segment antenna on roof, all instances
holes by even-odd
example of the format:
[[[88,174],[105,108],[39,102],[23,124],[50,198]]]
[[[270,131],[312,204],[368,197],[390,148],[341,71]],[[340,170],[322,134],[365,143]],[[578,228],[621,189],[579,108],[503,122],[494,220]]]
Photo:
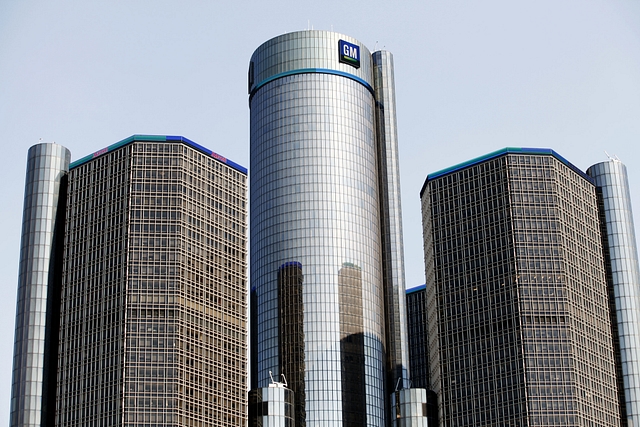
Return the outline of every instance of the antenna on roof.
[[[285,382],[278,382],[274,380],[272,373],[272,371],[269,371],[269,375],[271,379],[271,384],[269,384],[269,387],[276,388],[284,388],[288,386],[287,384],[286,377],[282,373],[281,376],[284,381]]]
[[[609,154],[605,149],[605,153],[609,159],[609,160],[614,161],[620,162],[620,160],[617,155],[612,155],[614,156],[609,155]]]

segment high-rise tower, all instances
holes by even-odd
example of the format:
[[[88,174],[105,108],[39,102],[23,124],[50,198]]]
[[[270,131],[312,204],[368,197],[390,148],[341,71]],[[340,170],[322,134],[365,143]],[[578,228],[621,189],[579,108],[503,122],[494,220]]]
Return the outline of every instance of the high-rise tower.
[[[595,181],[552,150],[508,148],[429,175],[421,191],[426,266],[430,383],[438,398],[441,426],[620,425],[613,342]]]
[[[384,413],[393,392],[409,386],[406,338],[403,255],[392,55],[387,52],[370,53],[364,45],[349,36],[323,31],[300,31],[276,37],[261,45],[252,56],[249,69],[249,88],[251,115],[250,169],[251,217],[252,328],[258,336],[252,351],[252,389],[268,387],[272,375],[288,378],[297,403],[297,426],[333,423],[344,425],[381,425],[397,418]],[[302,299],[282,299],[283,292],[297,292],[300,288]],[[282,343],[291,343],[292,349],[283,348]]]
[[[136,135],[69,164],[69,152],[57,145],[38,145],[30,151],[26,191],[23,242],[43,246],[22,253],[21,262],[32,282],[21,281],[19,289],[13,405],[11,426],[126,426],[163,425],[246,426],[246,169],[184,137]],[[45,350],[44,364],[33,351],[32,374],[21,374],[24,349]],[[36,334],[44,344],[35,343],[22,326],[28,316],[44,324]],[[48,289],[35,280],[48,279]],[[35,304],[22,302],[28,298],[38,298]],[[32,205],[44,213],[34,215]],[[43,390],[42,399],[32,391]],[[46,223],[33,225],[35,218]]]
[[[601,229],[610,299],[610,311],[616,337],[614,344],[616,352],[621,410],[623,421],[630,427],[640,427],[640,275],[630,194],[626,166],[616,158],[591,166],[586,173],[594,178],[597,189],[600,211]]]
[[[53,426],[55,414],[55,378],[56,372],[58,301],[61,277],[62,255],[67,174],[71,155],[67,149],[57,144],[37,144],[28,151],[17,296],[10,426],[30,427]]]

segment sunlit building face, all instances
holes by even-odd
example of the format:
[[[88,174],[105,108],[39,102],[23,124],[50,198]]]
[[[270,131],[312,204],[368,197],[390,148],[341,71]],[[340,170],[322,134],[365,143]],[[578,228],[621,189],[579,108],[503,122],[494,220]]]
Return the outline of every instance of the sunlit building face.
[[[438,396],[440,423],[445,426],[508,425],[619,425],[620,420],[612,332],[595,181],[552,150],[508,148],[428,176],[421,193],[426,261],[426,285],[429,345],[430,385]]]
[[[350,37],[326,31],[304,31],[278,36],[259,47],[250,59],[249,82],[251,117],[250,166],[252,325],[257,336],[252,353],[252,388],[267,387],[271,381],[270,372],[280,380],[283,374],[295,395],[298,426],[323,422],[350,425],[383,425],[386,419],[385,400],[392,391],[387,384],[398,383],[402,389],[408,381],[405,345],[404,287],[392,61],[389,52],[370,53],[364,45]]]

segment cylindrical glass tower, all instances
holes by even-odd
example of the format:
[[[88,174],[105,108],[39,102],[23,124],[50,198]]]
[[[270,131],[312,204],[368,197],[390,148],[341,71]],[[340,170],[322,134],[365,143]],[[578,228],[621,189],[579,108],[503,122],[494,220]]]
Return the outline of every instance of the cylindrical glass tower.
[[[640,427],[640,352],[637,348],[640,344],[640,278],[637,249],[627,172],[623,163],[615,159],[593,165],[586,172],[595,179],[599,197],[604,239],[603,243],[608,279],[615,305],[612,309],[619,340],[615,350],[619,353],[624,394],[623,421],[626,410],[627,426],[632,427]]]
[[[393,388],[389,392],[409,387],[408,356],[409,358],[406,318],[406,311],[402,217],[400,191],[399,163],[393,57],[388,51],[378,51],[373,53],[374,75],[374,89],[376,100],[376,115],[379,168],[381,211],[383,242],[383,260],[386,318],[388,384]]]
[[[64,223],[64,200],[65,182],[71,155],[68,149],[56,144],[37,144],[28,151],[18,284],[11,406],[10,426],[53,426],[53,418],[55,411],[55,380],[58,326],[56,322],[59,308],[59,270],[61,263]]]
[[[304,396],[305,408],[297,411],[297,426],[314,425],[320,422],[354,426],[384,426],[386,350],[385,335],[386,309],[383,272],[383,239],[379,174],[373,58],[365,46],[351,37],[327,31],[301,31],[280,36],[266,42],[256,50],[251,59],[249,74],[251,121],[250,165],[251,276],[253,292],[252,325],[257,336],[257,348],[252,349],[253,387],[266,387],[270,380],[269,371],[292,379],[290,385],[297,396]],[[302,307],[292,303],[283,304],[281,294],[293,284],[302,289]],[[287,357],[280,341],[292,343],[305,357]]]

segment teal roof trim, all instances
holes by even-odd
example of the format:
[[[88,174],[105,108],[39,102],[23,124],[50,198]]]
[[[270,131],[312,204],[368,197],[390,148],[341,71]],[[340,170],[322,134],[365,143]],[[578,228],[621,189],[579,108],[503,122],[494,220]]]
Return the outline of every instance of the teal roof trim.
[[[221,162],[246,175],[248,172],[246,168],[182,136],[148,135],[133,135],[93,153],[71,163],[69,168],[73,169],[107,153],[134,142],[164,142],[168,141],[173,142],[179,141]]]
[[[405,293],[406,295],[421,291],[425,290],[426,288],[426,284],[424,284],[408,289],[406,289]]]
[[[435,172],[428,175],[420,192],[421,198],[429,181],[464,169],[508,154],[545,155],[551,155],[577,173],[591,183],[595,185],[594,179],[571,163],[552,149],[544,148],[531,148],[507,147],[461,163]]]

